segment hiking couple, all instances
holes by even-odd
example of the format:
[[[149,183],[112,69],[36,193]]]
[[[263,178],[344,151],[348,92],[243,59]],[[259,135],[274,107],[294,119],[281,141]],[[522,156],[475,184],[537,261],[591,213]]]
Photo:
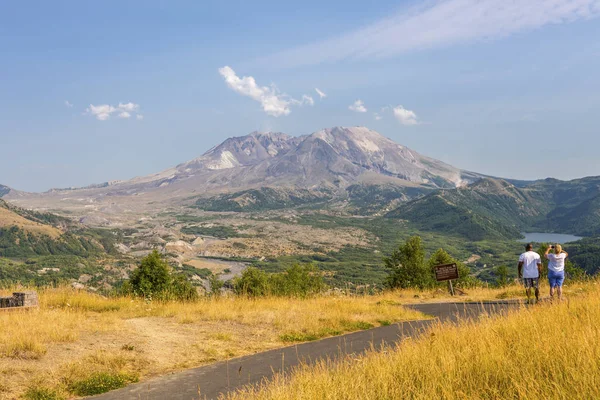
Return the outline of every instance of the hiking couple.
[[[539,280],[542,270],[542,263],[540,255],[533,251],[533,246],[531,243],[526,245],[526,252],[522,254],[519,259],[518,270],[519,278],[523,278],[524,285],[526,289],[527,298],[529,303],[531,295],[531,289],[535,289],[535,294],[536,302],[539,301]],[[552,300],[556,289],[559,300],[562,299],[562,287],[564,280],[565,259],[568,257],[568,253],[563,250],[560,244],[551,245],[549,244],[543,256],[548,260],[548,278],[550,286],[550,296]]]

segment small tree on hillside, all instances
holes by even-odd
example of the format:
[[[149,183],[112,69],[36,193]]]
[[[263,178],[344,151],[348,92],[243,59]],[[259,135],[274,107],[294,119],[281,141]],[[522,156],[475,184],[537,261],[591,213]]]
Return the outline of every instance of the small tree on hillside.
[[[142,259],[139,267],[132,272],[129,282],[125,287],[136,295],[151,299],[176,300],[192,300],[197,298],[197,292],[184,276],[172,274],[171,268],[167,262],[156,249],[154,251]]]
[[[150,297],[166,290],[170,282],[170,268],[167,262],[161,256],[156,249],[154,251],[142,259],[138,268],[132,272],[130,279],[131,286],[135,294],[144,297]]]
[[[495,282],[498,287],[505,287],[509,285],[510,283],[509,274],[509,270],[507,266],[505,265],[499,265],[494,271],[494,275],[496,276],[496,280]]]
[[[414,287],[422,289],[433,286],[434,282],[429,269],[425,263],[425,253],[422,244],[422,239],[418,236],[414,236],[409,239],[389,256],[383,259],[386,267],[390,272],[385,282],[388,287],[393,288],[405,288]]]
[[[453,281],[455,285],[463,288],[477,286],[478,280],[470,274],[471,272],[468,266],[450,256],[446,251],[440,248],[429,258],[428,264],[432,279],[432,281],[435,281],[435,272],[434,267],[437,265],[456,263],[458,269],[459,279]],[[440,283],[445,285],[445,282]]]

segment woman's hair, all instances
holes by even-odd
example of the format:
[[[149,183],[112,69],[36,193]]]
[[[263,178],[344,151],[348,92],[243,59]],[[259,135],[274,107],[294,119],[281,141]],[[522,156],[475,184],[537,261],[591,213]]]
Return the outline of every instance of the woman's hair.
[[[556,244],[555,247],[555,254],[560,254],[562,251],[562,246],[560,244]]]

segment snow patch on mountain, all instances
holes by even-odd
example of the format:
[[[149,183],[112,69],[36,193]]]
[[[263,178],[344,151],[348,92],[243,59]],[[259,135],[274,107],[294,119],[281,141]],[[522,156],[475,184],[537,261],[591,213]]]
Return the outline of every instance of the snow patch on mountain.
[[[219,159],[207,164],[206,167],[211,170],[216,170],[233,168],[240,165],[240,164],[235,157],[230,151],[225,150],[221,154]]]

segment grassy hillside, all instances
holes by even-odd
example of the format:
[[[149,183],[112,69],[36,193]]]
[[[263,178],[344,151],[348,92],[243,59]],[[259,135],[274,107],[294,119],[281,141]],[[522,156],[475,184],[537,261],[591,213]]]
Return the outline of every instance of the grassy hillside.
[[[249,190],[227,194],[209,198],[201,198],[196,201],[196,206],[202,210],[211,211],[222,211],[251,212],[272,210],[302,206],[306,207],[312,205],[326,202],[332,199],[332,193],[322,190],[317,191],[302,189],[279,189],[267,187]]]
[[[600,290],[597,285],[592,284],[583,289],[586,294],[559,304],[546,304],[515,311],[507,317],[488,318],[475,323],[464,323],[458,326],[438,326],[419,339],[403,341],[398,348],[381,353],[372,353],[358,359],[354,356],[343,362],[332,364],[324,362],[314,368],[305,368],[290,376],[278,377],[274,382],[256,390],[250,389],[231,395],[229,399],[277,400],[366,399],[493,399],[497,398],[524,399],[600,399],[600,369],[598,363],[600,359],[600,339],[597,323],[600,318]]]
[[[0,229],[7,228],[16,227],[26,233],[30,233],[40,235],[44,235],[53,238],[58,238],[62,233],[60,230],[53,226],[43,223],[41,219],[28,217],[29,215],[23,212],[19,212],[20,210],[10,207],[7,203],[0,199]]]
[[[349,204],[352,214],[359,215],[370,215],[387,211],[392,207],[430,192],[432,190],[416,186],[406,186],[406,187],[390,184],[373,185],[361,184],[350,185],[347,189]]]
[[[388,213],[387,217],[409,220],[419,229],[460,235],[470,240],[509,239],[519,237],[519,232],[525,230],[533,231],[537,230],[544,231],[577,234],[587,236],[600,234],[600,177],[591,177],[578,180],[562,181],[551,179],[530,183],[525,186],[518,187],[504,180],[487,178],[463,188],[436,191],[407,203]]]
[[[424,197],[407,203],[388,213],[387,217],[408,220],[420,229],[445,233],[458,234],[470,240],[497,239],[505,239],[516,238],[520,236],[520,230],[532,224],[539,216],[544,214],[549,208],[540,197],[539,193],[517,188],[506,181],[491,179],[484,179],[476,183],[464,188],[436,191]]]

